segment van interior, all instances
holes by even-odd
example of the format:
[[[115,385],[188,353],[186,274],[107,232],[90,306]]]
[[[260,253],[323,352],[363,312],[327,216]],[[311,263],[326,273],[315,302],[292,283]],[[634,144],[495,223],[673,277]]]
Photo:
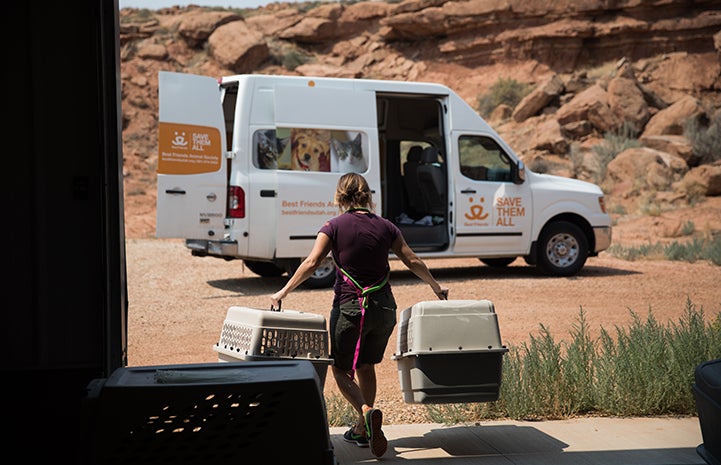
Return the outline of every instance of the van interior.
[[[445,108],[437,96],[399,95],[378,93],[377,98],[378,124],[381,155],[382,212],[384,216],[398,225],[410,247],[417,252],[429,252],[446,250],[449,244],[449,203],[447,197],[447,186],[448,172],[443,124]]]

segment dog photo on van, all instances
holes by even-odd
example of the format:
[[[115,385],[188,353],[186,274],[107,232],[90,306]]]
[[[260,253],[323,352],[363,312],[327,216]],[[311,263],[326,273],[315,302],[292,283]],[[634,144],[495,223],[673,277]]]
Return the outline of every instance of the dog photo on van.
[[[330,171],[330,131],[326,130],[297,128],[291,129],[291,169],[295,170],[310,171],[317,171],[326,172]]]
[[[331,170],[334,172],[348,173],[346,172],[364,172],[367,168],[362,149],[362,134],[357,132],[355,136],[351,136],[352,133],[341,131],[333,131],[330,138],[331,148]]]

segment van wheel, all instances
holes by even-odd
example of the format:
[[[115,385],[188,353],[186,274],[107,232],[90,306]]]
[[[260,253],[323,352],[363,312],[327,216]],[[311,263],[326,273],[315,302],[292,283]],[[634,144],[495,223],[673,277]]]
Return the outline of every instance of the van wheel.
[[[286,272],[271,262],[244,260],[244,263],[250,271],[262,277],[277,277],[282,275]]]
[[[587,240],[581,229],[572,223],[564,221],[560,221],[547,225],[539,237],[537,253],[538,251],[537,265],[542,272],[547,275],[565,277],[574,275],[579,272],[584,265],[588,256],[588,249]]]
[[[327,288],[332,287],[335,282],[336,276],[336,268],[333,259],[330,257],[326,257],[315,272],[301,285],[306,288],[313,289]]]
[[[479,259],[481,262],[490,267],[497,268],[503,268],[509,265],[515,261],[516,257],[504,257],[500,258],[483,258]]]

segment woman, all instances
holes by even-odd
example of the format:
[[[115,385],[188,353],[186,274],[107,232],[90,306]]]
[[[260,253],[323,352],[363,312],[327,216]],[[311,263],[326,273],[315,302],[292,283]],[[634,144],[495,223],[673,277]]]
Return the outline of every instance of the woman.
[[[371,191],[364,177],[356,173],[347,173],[339,178],[334,200],[342,213],[329,220],[320,228],[312,251],[281,290],[271,296],[271,306],[280,308],[281,300],[311,275],[330,251],[338,269],[330,318],[332,373],[340,391],[358,413],[358,420],[344,435],[344,439],[364,448],[370,446],[373,456],[380,457],[386,452],[387,441],[382,431],[382,411],[373,408],[377,388],[375,365],[381,362],[390,336],[396,324],[396,303],[388,280],[390,269],[388,261],[390,250],[415,274],[429,285],[438,298],[447,300],[448,290],[437,282],[424,262],[410,249],[397,226],[386,219],[374,214]]]

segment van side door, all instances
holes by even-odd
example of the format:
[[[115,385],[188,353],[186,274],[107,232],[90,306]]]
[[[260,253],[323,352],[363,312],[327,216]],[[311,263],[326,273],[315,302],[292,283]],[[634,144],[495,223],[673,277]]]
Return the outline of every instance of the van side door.
[[[276,257],[305,257],[310,251],[320,228],[325,221],[339,213],[334,203],[334,195],[338,179],[343,174],[350,171],[360,172],[365,177],[374,193],[374,200],[380,206],[380,171],[378,159],[378,137],[375,92],[347,87],[332,80],[320,80],[312,85],[274,85],[274,106],[276,137],[287,141],[277,172],[277,224]]]

